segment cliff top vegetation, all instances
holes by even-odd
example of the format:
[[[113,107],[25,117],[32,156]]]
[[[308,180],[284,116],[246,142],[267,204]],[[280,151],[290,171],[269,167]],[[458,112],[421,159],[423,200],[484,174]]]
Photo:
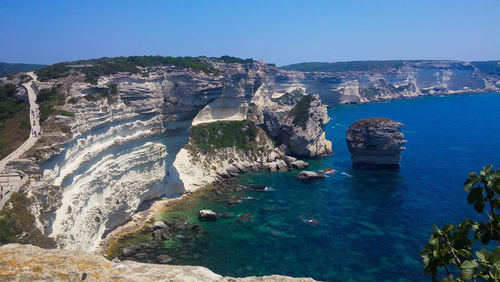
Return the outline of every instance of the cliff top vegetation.
[[[296,126],[300,126],[304,129],[305,129],[307,121],[309,117],[309,109],[311,105],[311,104],[315,99],[316,98],[312,95],[306,95],[299,101],[295,107],[291,109],[287,115],[292,116],[293,116],[293,124]]]
[[[221,121],[196,125],[191,127],[191,133],[189,145],[198,148],[208,150],[208,149],[217,148],[233,147],[246,150],[251,149],[255,149],[257,137],[259,132],[259,130],[253,121],[245,120],[240,121]]]
[[[63,77],[79,71],[85,74],[86,82],[96,84],[99,77],[105,75],[109,75],[121,72],[127,72],[133,74],[141,73],[140,67],[148,67],[164,65],[170,65],[202,71],[208,74],[213,74],[218,75],[222,71],[213,67],[207,62],[208,58],[204,57],[175,57],[153,56],[131,56],[127,57],[119,57],[109,58],[105,57],[96,59],[85,60],[81,60],[70,62],[63,62],[43,67],[35,72],[41,81]],[[209,58],[213,60],[226,63],[252,63],[254,59],[243,59],[227,56],[223,56],[218,58]]]

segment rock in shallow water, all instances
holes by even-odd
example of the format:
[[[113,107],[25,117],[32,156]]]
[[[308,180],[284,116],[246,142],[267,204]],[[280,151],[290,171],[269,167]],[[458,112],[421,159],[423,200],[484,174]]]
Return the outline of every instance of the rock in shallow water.
[[[215,221],[219,218],[218,217],[217,213],[216,213],[211,210],[200,210],[199,213],[199,220],[202,221]]]
[[[402,145],[407,141],[403,140],[404,136],[399,130],[403,127],[402,123],[385,118],[371,118],[360,120],[352,124],[346,132],[347,134],[346,140],[353,164],[356,167],[400,167],[401,151],[406,148]]]
[[[167,227],[167,226],[164,222],[160,221],[156,221],[153,226],[153,230],[162,229]]]
[[[158,257],[157,255],[156,261],[161,264],[165,264],[169,263],[173,261],[173,258],[167,255],[159,255]]]
[[[318,172],[308,171],[302,171],[295,177],[298,179],[307,182],[315,181],[320,180],[327,177],[323,174],[317,173]]]
[[[290,165],[293,169],[302,169],[308,166],[310,164],[306,162],[301,160],[295,160],[297,161],[293,161]]]

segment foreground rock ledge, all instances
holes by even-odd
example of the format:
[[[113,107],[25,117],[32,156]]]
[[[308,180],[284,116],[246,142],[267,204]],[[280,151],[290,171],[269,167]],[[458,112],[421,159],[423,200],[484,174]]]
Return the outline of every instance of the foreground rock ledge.
[[[105,281],[220,281],[315,281],[309,278],[294,278],[276,275],[260,277],[253,277],[239,278],[223,277],[214,273],[205,267],[193,266],[179,266],[139,263],[131,261],[125,261],[118,263],[109,261],[103,257],[81,251],[60,249],[48,250],[30,245],[9,244],[0,247],[0,281],[30,281],[35,280],[58,281],[62,280],[69,281]]]
[[[377,168],[382,167],[395,168],[400,167],[401,151],[406,148],[402,145],[407,142],[403,140],[404,136],[399,130],[403,127],[402,123],[385,118],[370,118],[360,120],[352,124],[346,132],[347,135],[346,140],[348,148],[351,154],[351,157],[354,167],[373,167]]]

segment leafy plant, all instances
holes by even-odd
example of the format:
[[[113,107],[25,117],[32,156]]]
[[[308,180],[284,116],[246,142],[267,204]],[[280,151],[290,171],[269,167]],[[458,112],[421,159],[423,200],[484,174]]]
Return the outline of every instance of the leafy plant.
[[[293,124],[297,126],[301,126],[305,131],[306,128],[306,124],[309,117],[309,110],[311,103],[315,100],[314,96],[310,95],[306,95],[299,101],[295,107],[291,109],[287,115],[293,116]]]
[[[40,111],[40,122],[44,121],[51,115],[57,111],[55,107],[57,105],[64,105],[65,98],[64,94],[58,92],[56,88],[52,88],[50,89],[43,89],[38,92],[36,101],[39,105]]]
[[[465,190],[468,194],[467,200],[479,214],[489,207],[488,222],[475,222],[470,219],[465,220],[457,226],[445,225],[441,230],[437,226],[433,226],[436,231],[432,235],[420,254],[424,262],[424,273],[432,273],[433,281],[437,281],[439,269],[444,268],[447,276],[440,281],[463,281],[479,279],[484,279],[490,281],[500,281],[500,247],[483,248],[475,253],[472,244],[477,241],[486,245],[493,241],[500,242],[500,227],[498,215],[496,210],[500,209],[500,169],[493,171],[493,165],[482,168],[479,175],[474,172],[469,174],[465,184]],[[460,272],[457,277],[453,275]]]

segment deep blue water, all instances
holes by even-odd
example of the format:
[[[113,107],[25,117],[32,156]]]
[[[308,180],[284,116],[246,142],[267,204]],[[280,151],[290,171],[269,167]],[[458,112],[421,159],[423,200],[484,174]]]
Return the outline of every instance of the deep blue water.
[[[390,280],[413,281],[430,280],[423,273],[423,266],[419,256],[420,248],[427,242],[433,225],[455,224],[468,217],[479,218],[473,209],[467,205],[463,185],[467,174],[489,164],[500,166],[500,94],[484,94],[441,97],[430,97],[363,105],[336,105],[328,111],[332,119],[326,130],[326,137],[333,141],[334,155],[310,160],[309,171],[332,167],[339,172],[320,182],[304,184],[294,178],[298,171],[282,173],[253,173],[242,175],[238,181],[242,184],[261,184],[274,187],[275,192],[263,192],[230,190],[218,195],[210,191],[187,201],[164,217],[202,225],[205,230],[203,237],[183,241],[169,240],[161,250],[173,256],[175,264],[202,265],[222,275],[239,276],[276,274],[311,277],[322,280],[341,281],[352,280],[377,281]],[[404,126],[402,130],[408,142],[403,152],[401,170],[372,170],[352,169],[349,152],[345,143],[345,131],[354,121],[369,117],[385,117],[402,122]],[[232,212],[236,217],[206,223],[196,220],[197,210],[208,207],[219,213]],[[226,205],[231,196],[243,200],[230,208]],[[244,223],[235,219],[245,213],[250,213]],[[318,220],[317,225],[305,223],[310,219]],[[244,200],[248,197],[256,197],[256,200]]]

